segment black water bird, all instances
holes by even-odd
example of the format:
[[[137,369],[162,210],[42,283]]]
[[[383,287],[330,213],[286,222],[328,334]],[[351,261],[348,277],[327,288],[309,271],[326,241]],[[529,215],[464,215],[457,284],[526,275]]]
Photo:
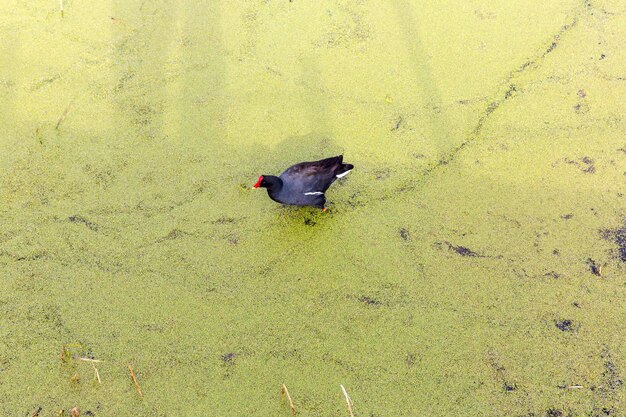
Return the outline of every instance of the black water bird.
[[[337,178],[342,178],[354,168],[353,164],[343,164],[343,155],[333,157],[312,162],[304,162],[296,164],[288,168],[279,176],[261,175],[253,188],[267,188],[268,194],[271,199],[284,205],[311,206],[326,210],[325,206],[326,200],[324,193]]]

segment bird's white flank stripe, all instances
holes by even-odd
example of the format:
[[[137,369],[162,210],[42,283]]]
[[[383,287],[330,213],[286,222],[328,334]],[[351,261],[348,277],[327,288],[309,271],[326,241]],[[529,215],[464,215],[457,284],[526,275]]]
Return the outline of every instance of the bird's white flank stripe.
[[[319,192],[307,192],[303,194],[305,195],[320,195],[325,193],[321,192],[317,191]]]
[[[341,178],[348,174],[351,170],[349,170],[341,174],[336,175],[337,178]]]

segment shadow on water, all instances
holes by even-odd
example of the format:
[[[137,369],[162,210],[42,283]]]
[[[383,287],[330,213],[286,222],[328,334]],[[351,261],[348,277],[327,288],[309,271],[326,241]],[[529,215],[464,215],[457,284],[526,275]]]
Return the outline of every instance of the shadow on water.
[[[116,60],[114,82],[114,104],[117,108],[115,124],[128,126],[137,140],[155,141],[166,147],[209,147],[215,150],[223,148],[226,125],[225,120],[228,104],[223,102],[223,90],[226,85],[226,67],[222,30],[222,5],[218,4],[195,8],[179,7],[174,4],[144,2],[131,10],[125,6],[112,10],[113,15],[124,16],[138,25],[131,32],[122,25],[116,26]],[[201,26],[193,23],[198,21],[198,14],[204,15]]]
[[[306,108],[312,131],[307,134],[287,137],[274,146],[268,147],[258,144],[254,144],[255,154],[261,156],[268,173],[279,174],[290,165],[305,161],[312,161],[338,155],[344,151],[333,138],[331,123],[329,120],[328,99],[324,94],[323,87],[320,76],[320,68],[314,57],[309,55],[302,59],[300,68],[303,84],[306,88],[306,93],[300,99],[304,108]]]
[[[196,148],[209,148],[213,150],[220,150],[226,146],[227,116],[229,103],[224,95],[228,75],[226,71],[228,66],[224,57],[223,12],[219,3],[215,3],[208,7],[203,9],[204,18],[202,28],[191,24],[198,19],[196,9],[175,7],[175,25],[181,34],[196,34],[195,40],[190,40],[188,46],[185,40],[181,41],[182,46],[178,43],[170,42],[170,56],[177,56],[177,64],[181,71],[184,80],[184,84],[173,90],[168,97],[173,103],[171,111],[176,113],[176,120],[181,124],[192,123],[197,143],[191,144]],[[194,101],[207,101],[208,105],[200,107],[191,118],[186,114],[189,103],[183,105],[181,101],[188,100],[191,93],[198,94]],[[199,81],[191,72],[196,72],[201,77]],[[226,101],[225,105],[216,105],[222,101]]]
[[[329,112],[327,99],[324,95],[320,75],[320,69],[318,64],[313,57],[309,55],[302,59],[301,68],[302,78],[305,86],[307,86],[307,94],[303,99],[309,114],[309,118],[312,126],[312,131],[324,136],[329,136],[332,130],[329,124],[328,116]]]
[[[392,3],[397,17],[397,22],[403,33],[405,46],[415,71],[414,75],[416,82],[413,92],[420,99],[422,108],[427,110],[426,119],[429,123],[430,135],[434,145],[441,155],[445,150],[445,145],[449,142],[446,116],[442,111],[442,99],[433,70],[429,62],[429,57],[422,45],[419,33],[420,23],[413,6],[408,1],[400,0]]]
[[[278,161],[277,169],[284,169],[288,167],[291,162],[296,163],[306,161],[312,161],[329,157],[341,154],[343,151],[332,138],[317,132],[313,132],[308,134],[300,136],[293,136],[285,139],[272,149],[268,151],[268,159]]]

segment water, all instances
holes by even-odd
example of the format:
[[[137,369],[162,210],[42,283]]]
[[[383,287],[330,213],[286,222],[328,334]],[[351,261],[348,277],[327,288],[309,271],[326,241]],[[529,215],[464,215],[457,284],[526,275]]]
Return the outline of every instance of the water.
[[[102,1],[91,4],[66,0],[62,18],[56,2],[3,1],[0,7],[0,159],[1,163],[0,298],[0,415],[31,415],[39,406],[46,417],[78,405],[83,415],[288,416],[280,397],[281,383],[287,384],[299,416],[348,415],[340,385],[347,387],[357,416],[461,415],[466,416],[624,414],[626,361],[624,272],[626,147],[624,49],[626,10],[620,1],[489,2],[347,1]],[[341,154],[356,169],[328,191],[331,211],[280,207],[252,186],[260,174],[278,174],[290,164]],[[63,346],[71,356],[98,358],[99,384],[90,363],[78,360],[61,361]],[[132,365],[145,398],[139,398],[127,365]]]

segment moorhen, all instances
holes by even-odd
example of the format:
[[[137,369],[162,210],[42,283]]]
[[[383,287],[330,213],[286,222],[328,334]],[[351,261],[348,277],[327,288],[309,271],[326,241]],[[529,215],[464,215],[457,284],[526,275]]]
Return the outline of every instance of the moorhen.
[[[271,200],[287,205],[312,206],[326,210],[325,206],[326,200],[324,193],[337,178],[341,178],[349,173],[353,168],[353,164],[343,164],[343,155],[333,157],[312,162],[304,162],[296,164],[288,168],[279,176],[261,175],[253,188],[266,187]]]

